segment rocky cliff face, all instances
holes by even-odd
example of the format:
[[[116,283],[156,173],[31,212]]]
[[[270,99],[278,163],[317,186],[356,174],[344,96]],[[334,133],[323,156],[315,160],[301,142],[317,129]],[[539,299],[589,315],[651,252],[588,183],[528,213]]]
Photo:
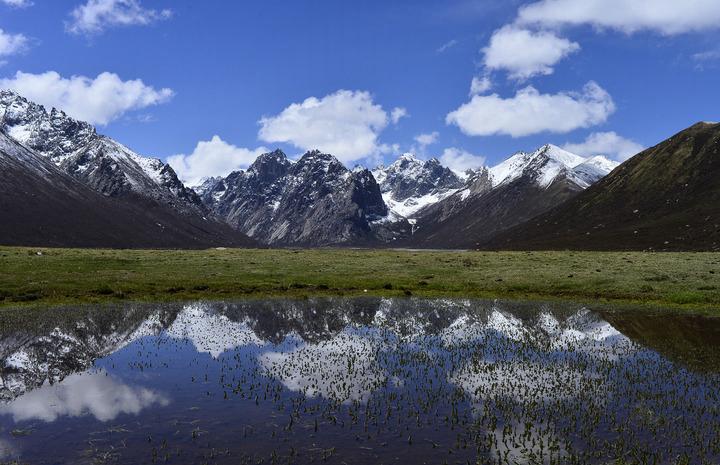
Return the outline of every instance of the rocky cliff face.
[[[404,219],[412,219],[418,211],[445,198],[464,185],[464,181],[456,173],[444,166],[435,158],[425,161],[420,160],[410,153],[402,155],[397,161],[386,167],[380,166],[373,170],[373,174],[380,185],[384,201],[388,206],[392,221],[398,221]]]
[[[315,151],[306,153],[296,162],[290,162],[282,151],[262,155],[245,171],[234,172],[226,178],[210,180],[201,187],[203,201],[232,226],[263,243],[275,245],[328,245],[371,242],[373,237],[369,222],[388,213],[378,185],[370,171],[363,169],[349,170],[333,156]]]

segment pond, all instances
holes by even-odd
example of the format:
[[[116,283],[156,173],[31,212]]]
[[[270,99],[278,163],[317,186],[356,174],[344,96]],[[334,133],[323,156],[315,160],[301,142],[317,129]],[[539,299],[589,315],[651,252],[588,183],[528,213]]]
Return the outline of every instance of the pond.
[[[593,310],[577,305],[490,301],[361,298],[295,300],[266,300],[14,311],[0,314],[0,462],[30,464],[261,464],[493,463],[498,464],[720,464],[720,319],[663,312]]]

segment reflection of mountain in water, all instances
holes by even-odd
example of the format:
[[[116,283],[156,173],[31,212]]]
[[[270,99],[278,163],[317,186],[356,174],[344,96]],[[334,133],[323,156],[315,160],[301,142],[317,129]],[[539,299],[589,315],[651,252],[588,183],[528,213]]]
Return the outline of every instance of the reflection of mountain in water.
[[[6,330],[0,342],[2,364],[0,394],[4,399],[11,399],[29,389],[60,381],[70,374],[83,371],[92,365],[94,360],[111,354],[137,339],[163,332],[168,337],[190,340],[199,352],[207,352],[216,358],[225,352],[244,346],[280,345],[290,335],[296,335],[299,343],[285,347],[266,348],[258,361],[271,372],[283,366],[301,367],[300,373],[281,377],[287,386],[322,394],[322,388],[317,381],[331,376],[348,378],[347,359],[350,353],[368,365],[383,345],[382,338],[357,331],[344,331],[349,327],[375,327],[400,339],[409,340],[437,335],[452,343],[493,330],[513,340],[540,332],[554,338],[555,342],[608,331],[608,338],[625,339],[595,314],[585,311],[573,315],[566,309],[556,317],[547,312],[538,317],[532,305],[454,300],[367,299],[328,299],[247,301],[229,304],[213,304],[201,303],[178,306],[117,308],[86,312],[75,320],[47,314],[37,330]],[[384,378],[376,368],[369,365],[356,372],[368,379],[356,385],[372,385]]]
[[[427,434],[444,446],[455,439],[455,450],[476,451],[478,459],[500,457],[506,463],[607,463],[618,455],[592,456],[607,443],[627,442],[616,453],[639,449],[697,458],[720,457],[720,453],[686,448],[688,436],[677,439],[678,432],[699,432],[704,445],[719,422],[717,410],[708,409],[717,399],[718,374],[689,371],[678,363],[712,358],[712,348],[703,355],[697,343],[686,353],[673,344],[673,363],[652,349],[663,336],[662,324],[641,323],[642,313],[602,316],[579,306],[437,299],[338,299],[276,300],[136,307],[44,313],[30,324],[7,325],[0,335],[2,395],[6,402],[0,408],[2,421],[55,423],[58,430],[78,416],[108,422],[127,414],[136,416],[138,425],[154,419],[166,425],[169,416],[192,427],[196,439],[195,420],[213,418],[223,430],[212,430],[213,440],[236,422],[258,432],[257,441],[266,433],[274,442],[313,443],[325,439],[342,441],[359,432],[365,440],[412,442]],[[680,316],[671,319],[678,334],[693,335],[683,330],[686,319]],[[617,321],[633,335],[631,339],[607,321]],[[336,435],[311,435],[319,429]],[[718,320],[705,320],[708,327]]]
[[[0,336],[0,399],[8,400],[46,383],[52,384],[61,381],[70,374],[83,371],[92,365],[95,360],[113,353],[135,340],[145,336],[158,334],[168,323],[175,313],[162,309],[153,311],[134,306],[121,309],[112,308],[76,314],[77,319],[69,318],[63,310],[46,311],[38,310],[37,319],[22,327],[14,328],[3,325],[5,329]]]

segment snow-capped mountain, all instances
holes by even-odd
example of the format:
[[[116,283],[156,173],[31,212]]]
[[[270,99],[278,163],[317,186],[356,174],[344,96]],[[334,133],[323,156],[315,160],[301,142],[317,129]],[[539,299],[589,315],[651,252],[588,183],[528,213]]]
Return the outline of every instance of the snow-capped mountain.
[[[234,228],[264,243],[276,245],[323,245],[368,242],[374,240],[369,222],[388,213],[378,185],[370,171],[360,168],[350,171],[333,156],[316,151],[307,152],[297,162],[291,162],[281,150],[261,155],[246,171],[237,171],[222,179],[207,180],[201,188],[203,201]]]
[[[176,209],[202,211],[202,204],[194,191],[185,187],[171,167],[160,160],[141,156],[111,138],[98,134],[95,128],[88,123],[72,119],[63,112],[54,108],[48,111],[42,106],[27,100],[13,91],[0,90],[0,129],[13,139],[50,160],[67,173],[106,196],[119,197],[130,193],[171,205]]]
[[[601,156],[586,158],[571,153],[551,144],[547,144],[533,152],[518,152],[502,162],[490,168],[490,178],[494,187],[505,183],[509,183],[523,176],[528,176],[541,187],[547,187],[560,177],[564,177],[576,183],[579,187],[586,188],[613,170],[620,164]]]
[[[316,151],[308,152],[294,163],[280,150],[261,155],[246,171],[237,171],[224,178],[209,178],[196,188],[204,203],[234,228],[268,245],[330,245],[373,244],[402,241],[412,237],[418,228],[431,229],[449,220],[460,223],[467,221],[482,221],[483,216],[466,217],[460,214],[461,210],[493,192],[504,192],[509,186],[518,184],[548,191],[540,196],[552,198],[521,205],[516,197],[497,200],[514,219],[506,223],[514,226],[516,220],[527,219],[593,183],[616,165],[603,157],[584,158],[547,144],[534,152],[519,152],[495,167],[482,168],[459,175],[434,158],[424,161],[405,153],[390,165],[377,167],[372,172],[360,167],[349,170],[333,156]],[[552,185],[566,185],[559,193]],[[438,242],[434,247],[446,246]]]
[[[13,199],[15,217],[5,223],[17,226],[3,231],[5,243],[32,245],[151,246],[249,245],[247,235],[267,245],[370,245],[413,239],[408,245],[440,247],[468,246],[459,242],[477,240],[534,217],[583,190],[611,171],[618,164],[600,156],[584,158],[548,144],[533,152],[518,152],[496,166],[458,174],[434,158],[424,161],[406,153],[387,167],[380,166],[372,171],[360,167],[350,170],[333,156],[312,150],[293,162],[280,150],[261,155],[247,170],[234,172],[224,178],[208,178],[195,190],[185,187],[169,164],[139,155],[111,138],[99,134],[90,124],[72,119],[56,108],[49,111],[13,92],[2,90],[0,94],[0,132],[5,138],[6,162],[16,173],[15,178],[31,176],[22,184],[7,178],[0,182],[4,201]],[[72,225],[89,224],[90,234],[85,234]],[[86,194],[79,185],[114,203]],[[62,185],[66,193],[58,194],[53,184]],[[38,202],[40,191],[48,201]]]
[[[546,145],[532,152],[518,152],[502,162],[486,170],[479,170],[468,179],[466,186],[453,192],[444,199],[417,212],[417,222],[413,230],[413,236],[405,241],[413,247],[457,247],[462,248],[475,247],[478,242],[508,228],[526,221],[560,204],[599,180],[619,165],[601,156],[584,158],[552,145]]]
[[[388,207],[390,215],[396,218],[412,218],[416,212],[427,206],[438,202],[445,198],[464,185],[463,180],[451,170],[443,165],[435,158],[425,161],[420,160],[410,153],[401,155],[398,160],[386,167],[378,166],[372,172],[380,187],[384,201]]]

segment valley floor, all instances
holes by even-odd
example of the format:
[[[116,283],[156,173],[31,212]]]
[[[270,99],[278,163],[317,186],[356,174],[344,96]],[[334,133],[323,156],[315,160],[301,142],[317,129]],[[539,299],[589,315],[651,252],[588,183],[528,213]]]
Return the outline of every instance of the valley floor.
[[[262,250],[237,249],[196,251],[53,249],[0,247],[0,306],[7,307],[134,301],[174,301],[196,299],[216,300],[249,297],[291,297],[345,295],[500,298],[543,300],[566,300],[584,303],[678,307],[715,313],[720,310],[720,253],[566,252],[477,252],[400,250],[292,249]]]

